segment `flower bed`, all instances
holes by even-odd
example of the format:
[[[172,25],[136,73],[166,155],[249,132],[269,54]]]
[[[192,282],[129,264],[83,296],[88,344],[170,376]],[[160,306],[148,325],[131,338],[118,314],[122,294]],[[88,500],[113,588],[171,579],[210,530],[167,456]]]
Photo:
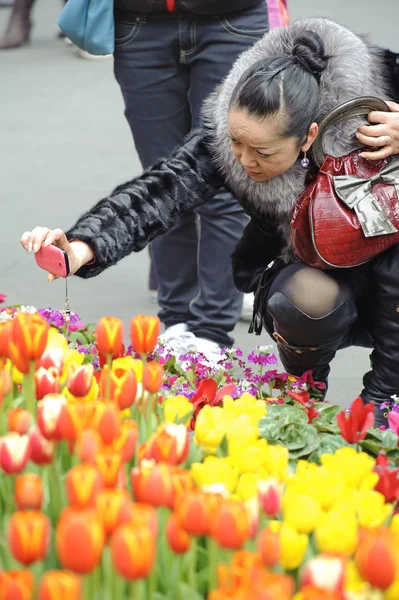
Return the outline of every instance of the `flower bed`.
[[[198,354],[174,357],[167,348],[156,346],[159,330],[158,318],[137,316],[130,325],[131,348],[123,349],[123,325],[117,318],[102,318],[96,327],[85,327],[74,314],[68,324],[61,313],[14,307],[0,312],[0,515],[0,600],[84,600],[88,599],[259,600],[397,600],[399,596],[399,516],[395,514],[399,496],[398,437],[394,431],[373,429],[373,409],[356,399],[349,414],[320,400],[320,387],[308,373],[299,379],[275,371],[276,360],[268,347],[260,347],[245,360],[239,350],[226,350],[215,368]]]

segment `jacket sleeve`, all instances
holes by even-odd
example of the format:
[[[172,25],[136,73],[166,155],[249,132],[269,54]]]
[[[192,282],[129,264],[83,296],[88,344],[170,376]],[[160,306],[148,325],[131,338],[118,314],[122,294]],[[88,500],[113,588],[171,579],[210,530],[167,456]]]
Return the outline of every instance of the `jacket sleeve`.
[[[233,280],[236,286],[239,290],[245,293],[254,292],[258,286],[259,279],[266,268],[280,253],[282,248],[281,238],[278,234],[276,224],[271,220],[266,223],[262,221],[262,225],[254,219],[251,220],[244,230],[243,235],[236,247],[232,255]]]
[[[211,200],[223,182],[213,162],[203,132],[199,130],[190,134],[183,146],[175,151],[171,158],[161,161],[135,179],[117,187],[111,195],[101,200],[91,209],[80,217],[73,227],[66,234],[68,239],[80,240],[90,245],[94,252],[96,260],[91,264],[83,266],[76,274],[84,278],[93,277],[131,253],[142,250],[152,239],[170,229],[177,221],[180,215],[187,213],[204,203]]]

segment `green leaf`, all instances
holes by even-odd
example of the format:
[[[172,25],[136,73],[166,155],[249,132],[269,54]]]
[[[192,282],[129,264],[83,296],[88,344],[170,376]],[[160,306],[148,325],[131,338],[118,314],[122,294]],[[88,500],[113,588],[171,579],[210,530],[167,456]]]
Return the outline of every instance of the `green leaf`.
[[[334,405],[330,405],[323,403],[319,403],[314,406],[320,413],[320,420],[322,420],[331,423],[336,423],[336,416],[341,412],[342,408],[338,406]]]
[[[359,444],[362,449],[363,450],[368,453],[374,455],[372,456],[377,456],[379,453],[382,447],[380,442],[368,439],[364,439]]]
[[[86,346],[88,345],[88,341],[84,334],[82,332],[78,331],[77,332],[73,332],[68,334],[69,341],[75,343],[79,341],[82,344]]]
[[[279,418],[282,424],[286,424],[307,425],[308,423],[308,418],[304,410],[294,407],[289,406],[285,406],[281,412]]]
[[[308,433],[307,428],[303,428],[297,425],[290,424],[282,428],[280,435],[281,441],[284,446],[290,451],[297,450],[305,447],[307,443]]]
[[[318,448],[320,444],[320,437],[317,431],[313,426],[309,425],[306,429],[306,443],[303,448],[299,448],[295,450],[290,451],[290,457],[297,459],[303,457],[308,456]]]
[[[267,415],[266,417],[262,418],[259,424],[259,433],[260,437],[267,439],[269,441],[273,441],[278,439],[282,426],[279,420],[273,419],[269,419]]]
[[[393,449],[397,448],[398,444],[398,436],[395,432],[390,429],[386,429],[386,430],[382,432],[382,436],[381,443],[383,447],[387,450],[389,449]]]
[[[339,449],[349,445],[340,435],[335,435],[327,433],[319,435],[319,445],[309,458],[310,461],[320,464],[320,459],[322,455],[327,453],[331,454],[335,453]]]

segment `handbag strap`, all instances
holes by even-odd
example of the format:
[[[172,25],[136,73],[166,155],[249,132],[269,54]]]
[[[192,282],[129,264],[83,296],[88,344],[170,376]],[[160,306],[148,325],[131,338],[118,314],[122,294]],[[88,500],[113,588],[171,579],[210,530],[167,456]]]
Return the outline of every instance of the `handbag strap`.
[[[319,124],[319,131],[316,139],[313,143],[311,150],[313,160],[319,169],[326,158],[323,148],[323,141],[326,131],[333,125],[354,117],[367,115],[371,111],[382,111],[386,112],[390,110],[388,106],[383,100],[373,97],[359,97],[344,103],[336,107],[328,113],[324,117]]]

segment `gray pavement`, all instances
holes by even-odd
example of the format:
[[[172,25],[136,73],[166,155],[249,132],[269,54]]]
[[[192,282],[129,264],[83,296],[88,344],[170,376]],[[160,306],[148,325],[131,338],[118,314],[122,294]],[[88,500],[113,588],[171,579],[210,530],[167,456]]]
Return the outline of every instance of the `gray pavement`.
[[[68,228],[78,215],[120,183],[139,173],[140,167],[123,114],[122,100],[112,72],[112,60],[90,61],[79,58],[76,51],[55,38],[57,17],[60,7],[56,0],[38,0],[35,10],[31,44],[21,49],[0,52],[0,184],[1,188],[0,237],[0,292],[8,294],[8,302],[61,308],[64,300],[64,282],[47,283],[43,272],[36,268],[33,257],[25,254],[17,242],[22,232],[36,225]],[[88,281],[73,279],[69,282],[71,306],[87,323],[107,314],[118,316],[127,324],[131,316],[140,312],[156,314],[156,305],[150,303],[147,290],[148,258],[146,251],[129,257],[99,277]],[[382,0],[377,4],[372,0],[290,0],[292,19],[314,15],[330,17],[360,32],[368,33],[377,43],[399,49],[399,2],[395,0]],[[357,348],[340,352],[333,364],[329,400],[347,405],[359,392],[362,373],[368,368],[368,352]],[[246,333],[248,325],[239,323],[235,331],[236,343],[246,352],[259,343],[270,343],[267,337],[257,338]],[[4,28],[8,15],[8,9],[0,9],[0,29]]]

